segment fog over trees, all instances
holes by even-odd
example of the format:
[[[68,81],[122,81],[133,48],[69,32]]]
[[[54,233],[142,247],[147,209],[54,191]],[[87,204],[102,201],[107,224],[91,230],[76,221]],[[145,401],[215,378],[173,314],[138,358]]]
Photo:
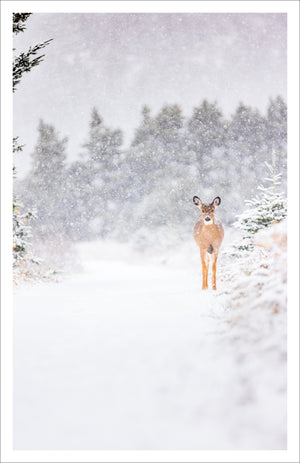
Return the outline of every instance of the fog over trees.
[[[285,15],[180,14],[80,15],[35,15],[16,13],[14,31],[17,55],[14,61],[14,89],[18,85],[14,125],[19,142],[24,144],[23,153],[15,155],[16,175],[13,190],[22,203],[20,213],[29,214],[37,220],[29,220],[34,241],[60,238],[73,241],[108,239],[135,242],[139,247],[178,242],[190,235],[197,212],[192,202],[193,195],[198,195],[205,203],[218,195],[222,198],[222,207],[217,211],[224,224],[230,226],[245,209],[245,201],[254,197],[264,178],[269,175],[266,162],[271,166],[274,175],[281,174],[281,184],[275,187],[286,194],[287,178],[287,105],[278,89],[284,89],[284,47]],[[21,77],[44,59],[44,63],[19,85]],[[19,166],[27,164],[30,152],[31,167],[19,175]],[[267,94],[271,95],[268,104],[259,106],[258,95],[267,102]],[[139,107],[141,111],[138,122],[131,111]],[[21,117],[25,99],[28,120]],[[267,93],[263,91],[272,73],[273,77]],[[46,34],[46,41],[33,44]],[[28,43],[28,52],[20,51]],[[45,55],[36,56],[45,47]],[[27,107],[30,100],[35,112]],[[225,69],[223,77],[217,69]],[[119,115],[127,113],[126,121]],[[261,76],[261,86],[255,84]],[[134,123],[135,129],[127,130]],[[234,67],[238,56],[238,68]]]
[[[270,100],[266,115],[261,114],[258,110],[240,103],[231,118],[225,118],[217,102],[202,101],[188,118],[184,117],[180,107],[176,104],[163,106],[157,114],[153,114],[148,106],[143,106],[140,121],[130,146],[125,149],[122,145],[123,135],[121,130],[106,126],[98,108],[91,108],[89,127],[78,161],[67,162],[68,140],[59,132],[59,128],[41,120],[37,129],[37,139],[35,148],[31,155],[32,163],[31,169],[25,179],[16,182],[16,188],[27,208],[36,210],[38,218],[33,224],[33,233],[43,238],[59,236],[74,240],[98,239],[108,237],[123,240],[149,240],[150,236],[158,231],[168,233],[179,239],[182,233],[190,232],[195,215],[191,198],[196,194],[205,202],[217,195],[222,197],[221,219],[229,226],[245,207],[244,201],[254,196],[259,185],[268,174],[265,162],[271,165],[275,173],[282,174],[281,190],[286,191],[286,167],[287,111],[285,101],[279,96]]]

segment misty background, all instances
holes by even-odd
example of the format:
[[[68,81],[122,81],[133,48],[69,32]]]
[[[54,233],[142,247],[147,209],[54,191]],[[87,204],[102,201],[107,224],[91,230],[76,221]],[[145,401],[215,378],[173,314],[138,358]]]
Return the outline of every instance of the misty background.
[[[178,104],[186,116],[205,98],[210,101],[217,101],[225,116],[230,116],[241,101],[265,113],[270,99],[280,95],[286,100],[287,75],[286,70],[287,41],[286,36],[286,14],[254,13],[170,14],[139,13],[111,14],[34,13],[27,21],[25,32],[14,37],[14,45],[16,54],[39,42],[54,38],[45,51],[45,60],[35,71],[25,75],[14,97],[14,131],[25,144],[23,154],[16,162],[20,177],[29,169],[30,159],[37,137],[37,128],[40,118],[55,126],[63,135],[68,137],[68,155],[72,160],[78,155],[85,140],[91,108],[97,106],[107,125],[122,129],[126,147],[132,140],[135,129],[139,123],[142,106],[146,103],[155,113],[165,104]]]
[[[286,14],[221,13],[205,14],[39,14],[29,16],[24,32],[14,37],[15,55],[38,42],[53,39],[45,49],[44,63],[23,77],[14,97],[14,134],[25,147],[14,158],[17,174],[15,188],[25,207],[33,209],[38,218],[32,224],[34,237],[43,240],[59,236],[71,240],[89,240],[109,237],[122,241],[134,239],[138,246],[174,244],[190,233],[197,213],[191,201],[194,194],[209,203],[217,195],[223,199],[219,214],[224,224],[229,226],[244,208],[244,201],[256,194],[257,188],[269,174],[264,162],[271,164],[274,174],[283,174],[280,189],[286,190]]]

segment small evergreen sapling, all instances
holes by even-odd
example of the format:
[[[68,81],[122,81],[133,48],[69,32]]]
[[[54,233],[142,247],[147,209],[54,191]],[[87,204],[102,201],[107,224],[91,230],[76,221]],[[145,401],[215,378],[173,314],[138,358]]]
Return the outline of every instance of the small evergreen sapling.
[[[260,196],[244,201],[250,207],[236,218],[239,219],[234,223],[234,227],[238,228],[244,233],[243,238],[243,244],[239,246],[239,250],[249,250],[253,249],[253,236],[260,230],[269,227],[271,224],[280,222],[286,218],[287,214],[287,202],[283,193],[275,191],[281,183],[280,179],[282,174],[275,174],[274,168],[267,163],[265,163],[271,175],[270,179],[265,177],[265,181],[270,185],[266,187],[260,186],[257,189],[261,192]]]
[[[30,246],[31,231],[30,220],[36,218],[34,212],[30,210],[22,211],[23,207],[24,207],[22,202],[14,192],[13,197],[13,212],[12,216],[13,220],[13,263],[14,267],[20,263],[25,260],[30,260],[35,263],[38,260],[29,258],[30,254],[28,249]],[[18,140],[18,136],[13,139],[13,153],[19,152],[23,150],[23,145],[19,145]],[[13,167],[13,177],[15,180],[16,174],[16,170],[14,165]]]
[[[29,250],[31,243],[30,244],[31,236],[31,229],[30,220],[36,218],[35,213],[29,210],[27,211],[22,211],[23,207],[22,202],[17,199],[14,194],[13,203],[13,263],[14,267],[18,265],[24,261],[29,261],[33,263],[38,263],[38,260],[33,258]]]
[[[13,222],[13,265],[15,269],[21,265],[25,267],[27,262],[34,263],[39,263],[38,259],[34,258],[30,252],[31,238],[31,220],[36,218],[35,212],[29,209],[25,211],[22,201],[13,192],[13,212],[12,216]],[[23,146],[18,144],[18,137],[13,138],[13,153],[15,153],[22,150]],[[13,177],[15,178],[16,174],[16,170],[14,165],[13,170]]]

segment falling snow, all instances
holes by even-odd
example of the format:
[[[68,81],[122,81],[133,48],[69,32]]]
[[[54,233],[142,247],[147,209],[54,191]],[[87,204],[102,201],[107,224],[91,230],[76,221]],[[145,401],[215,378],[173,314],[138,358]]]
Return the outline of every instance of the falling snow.
[[[287,108],[285,97],[286,14],[223,14],[33,14],[26,21],[26,30],[16,35],[14,53],[53,38],[44,48],[44,61],[23,77],[15,94],[14,133],[26,147],[15,149],[14,158],[17,173],[14,184],[14,449],[91,450],[283,450],[287,448],[287,346],[286,341],[287,229]],[[206,203],[219,195],[222,199],[215,216],[224,226],[225,236],[218,259],[217,291],[201,290],[201,266],[199,250],[193,241],[192,230],[198,214],[192,199],[196,194]]]

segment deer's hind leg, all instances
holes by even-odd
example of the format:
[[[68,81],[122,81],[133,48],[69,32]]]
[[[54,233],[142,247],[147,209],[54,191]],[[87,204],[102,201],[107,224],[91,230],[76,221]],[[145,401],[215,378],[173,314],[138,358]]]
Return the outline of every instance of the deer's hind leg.
[[[208,256],[206,250],[200,249],[200,253],[202,266],[202,289],[207,289],[208,287],[208,275],[209,261]]]

